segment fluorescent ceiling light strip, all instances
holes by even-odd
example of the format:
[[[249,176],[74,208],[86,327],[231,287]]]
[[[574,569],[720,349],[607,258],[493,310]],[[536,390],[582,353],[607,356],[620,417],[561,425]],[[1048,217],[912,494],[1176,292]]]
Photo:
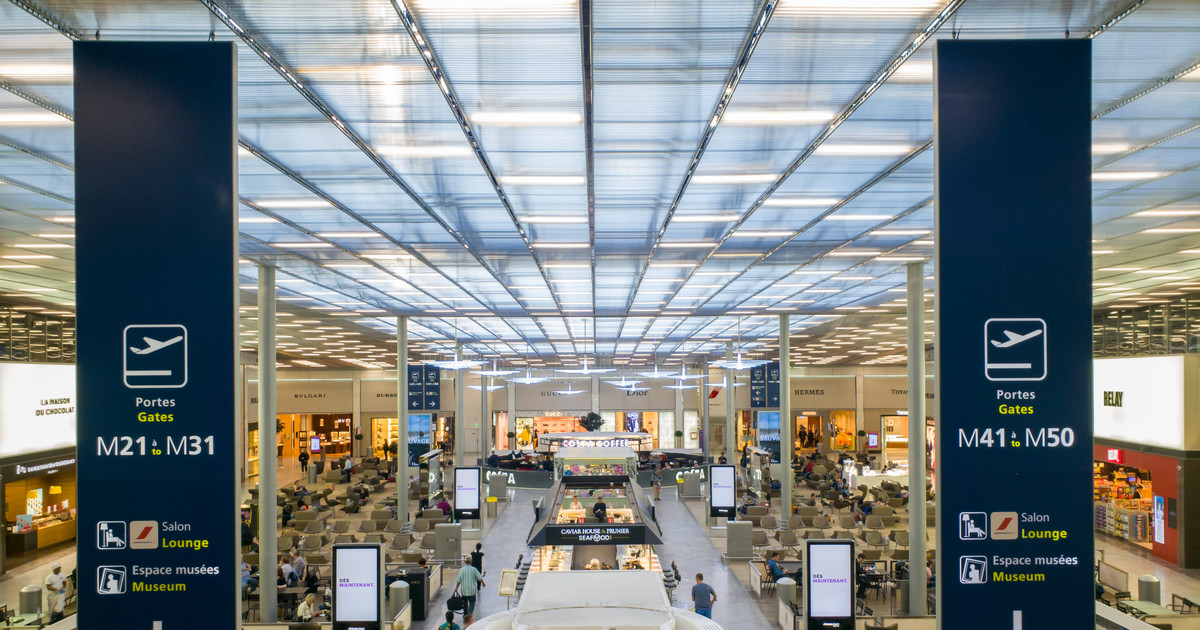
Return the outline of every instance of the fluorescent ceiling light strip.
[[[756,230],[739,230],[730,235],[733,237],[756,238],[781,237],[787,237],[793,235],[794,231],[778,231]]]
[[[882,221],[894,218],[894,215],[876,214],[834,214],[824,218],[825,221]]]
[[[468,117],[474,122],[480,124],[515,125],[568,125],[579,124],[583,122],[583,115],[576,112],[552,111],[484,111],[472,114]],[[502,2],[496,4],[502,7]]]
[[[38,110],[40,111],[0,111],[0,126],[46,126],[71,125],[72,121],[51,112]]]
[[[1160,177],[1163,173],[1156,171],[1099,171],[1092,174],[1092,181],[1130,181],[1148,179]]]
[[[673,222],[686,223],[716,223],[736,221],[742,216],[738,214],[706,214],[686,215],[676,214],[672,220]]]
[[[323,232],[317,233],[317,236],[324,238],[386,238],[385,236],[374,232],[364,231],[366,232]]]
[[[330,203],[322,199],[308,198],[300,199],[266,199],[254,201],[254,205],[262,208],[273,209],[277,208],[288,209],[323,208],[328,208],[332,207]]]
[[[584,176],[562,175],[511,175],[499,177],[499,181],[503,184],[508,185],[532,185],[555,186],[576,186],[585,184],[586,180]]]
[[[778,197],[772,196],[763,202],[762,206],[781,207],[828,207],[836,204],[840,202],[841,198],[796,198]]]
[[[531,246],[536,249],[585,249],[590,247],[590,243],[564,243],[542,242],[531,243]]]
[[[315,242],[291,242],[269,243],[275,247],[284,248],[298,249],[305,248],[326,248],[333,247],[331,243]]]
[[[589,219],[585,216],[573,216],[551,215],[537,216],[539,215],[527,215],[518,217],[519,222],[534,224],[587,224]]]
[[[797,124],[821,123],[829,121],[835,116],[835,112],[824,110],[794,110],[772,109],[730,109],[724,112],[722,119],[726,124],[739,125]]]
[[[1171,217],[1194,216],[1200,215],[1200,208],[1194,209],[1158,209],[1135,212],[1132,216],[1161,217]]]
[[[702,175],[694,175],[690,181],[691,184],[706,185],[752,184],[757,183],[769,183],[774,182],[777,176],[773,174],[764,173],[762,174],[732,174],[720,175],[716,174]]]
[[[249,216],[247,217],[239,217],[238,222],[241,224],[263,224],[280,223],[277,219],[271,217],[261,216]]]
[[[828,143],[820,145],[815,151],[816,154],[834,156],[892,156],[903,155],[912,151],[915,147],[905,144],[849,144]]]

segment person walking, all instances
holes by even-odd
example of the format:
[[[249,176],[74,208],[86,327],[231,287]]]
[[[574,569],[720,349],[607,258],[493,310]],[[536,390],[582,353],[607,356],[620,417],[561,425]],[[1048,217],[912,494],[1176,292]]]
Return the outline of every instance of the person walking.
[[[660,472],[659,467],[656,465],[652,468],[651,479],[654,489],[654,500],[661,500],[662,476]]]
[[[691,590],[692,599],[695,604],[695,612],[698,614],[710,619],[712,618],[712,607],[717,599],[717,595],[711,586],[703,582],[703,574],[698,572],[695,576],[696,583]]]
[[[477,596],[479,588],[486,586],[479,571],[473,566],[472,561],[468,561],[458,572],[455,582],[455,594],[461,595],[465,603],[464,614],[473,614],[475,608]]]
[[[476,543],[474,551],[470,553],[472,564],[482,576],[484,573],[483,560],[484,554],[482,551],[482,543]]]
[[[307,473],[310,456],[307,448],[302,447],[298,455],[298,459],[300,467],[302,473]]]
[[[44,582],[47,592],[47,607],[51,614],[50,624],[63,619],[65,615],[66,585],[69,578],[62,572],[62,567],[60,563],[53,563],[52,571],[46,578]]]
[[[460,626],[454,622],[454,611],[447,611],[445,617],[446,621],[438,627],[438,630],[461,630],[461,626]]]

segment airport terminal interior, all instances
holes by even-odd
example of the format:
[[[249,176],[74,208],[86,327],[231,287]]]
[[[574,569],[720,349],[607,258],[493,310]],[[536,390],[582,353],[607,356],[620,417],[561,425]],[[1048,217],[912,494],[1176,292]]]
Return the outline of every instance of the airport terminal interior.
[[[485,630],[572,628],[961,630],[965,607],[985,614],[973,628],[1200,629],[1200,2],[1189,0],[0,0],[0,627],[175,629],[158,614],[213,614],[214,628]],[[172,181],[119,190],[103,218],[88,204],[103,187],[86,94],[125,89],[85,74],[96,42],[192,42],[233,48],[234,138],[227,150],[234,167],[225,206],[232,248],[229,310],[231,340],[199,340],[150,311],[130,318],[123,343],[89,341],[89,315],[113,310],[83,278],[207,308],[213,288],[186,270],[210,242],[155,243],[180,257],[106,268],[95,243],[133,225],[121,207],[156,208],[164,233],[187,212],[157,197]],[[998,230],[965,231],[954,220],[953,131],[1007,124],[988,104],[943,96],[1003,83],[983,70],[964,82],[956,50],[1033,41],[1078,43],[1091,60],[1053,81],[1056,56],[1034,62],[1016,46],[980,62],[1052,79],[1046,95],[1023,95],[1029,122],[998,131],[1034,140],[1005,152],[1010,164],[1076,154],[1059,175],[1009,181],[1008,170],[967,174],[985,191],[1087,191],[1091,243],[1067,231],[1072,208],[1006,209],[986,192],[961,212],[1014,213]],[[968,287],[953,252],[1002,252],[1010,244],[1013,258],[979,261],[978,284],[1069,296],[1068,269],[1090,263],[1090,314],[1077,309],[1071,330],[1027,308],[970,327],[988,410],[1021,430],[962,429],[962,370],[952,317]],[[170,455],[226,453],[212,466],[192,463],[167,494],[125,477],[95,493],[106,462],[145,448]],[[210,407],[187,406],[187,368],[225,351],[233,365]],[[148,116],[131,87],[125,125],[164,139],[200,120]],[[1089,139],[1043,121],[1085,83]],[[136,419],[109,430],[86,398],[110,390],[136,402]],[[1070,515],[1009,505],[1032,490],[1061,493]],[[197,519],[97,514],[133,499]],[[186,557],[221,567],[186,577],[144,573]],[[988,468],[956,469],[965,447],[990,452],[1012,452]],[[92,357],[121,352],[125,379],[97,378]],[[184,271],[152,286],[121,287],[122,277],[143,278],[158,264]],[[1092,348],[1070,361],[1055,353],[1068,336]],[[129,625],[111,625],[87,606],[129,614]],[[1003,278],[1034,259],[1041,277]],[[166,357],[181,357],[184,379],[173,379]],[[986,298],[1023,305],[1022,290]]]

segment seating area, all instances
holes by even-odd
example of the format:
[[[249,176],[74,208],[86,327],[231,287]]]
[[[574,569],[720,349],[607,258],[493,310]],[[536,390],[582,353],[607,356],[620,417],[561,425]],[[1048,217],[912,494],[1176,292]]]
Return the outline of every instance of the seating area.
[[[793,497],[794,513],[779,523],[777,507],[773,512],[764,506],[748,506],[744,514],[738,514],[737,520],[753,523],[752,543],[756,558],[749,563],[748,576],[750,588],[759,594],[772,590],[774,582],[766,568],[766,559],[772,551],[779,551],[783,561],[803,560],[804,540],[836,539],[853,540],[872,579],[866,581],[865,599],[883,601],[899,589],[899,580],[906,579],[910,560],[909,505],[907,486],[885,479],[875,488],[862,483],[850,493],[837,489],[834,484],[842,478],[841,464],[827,459],[819,459],[807,476],[797,474]],[[936,551],[931,548],[931,537],[926,534],[926,560],[934,560]],[[927,504],[927,530],[933,527],[933,504]],[[927,488],[926,499],[931,499]]]
[[[331,546],[336,543],[371,542],[384,544],[387,563],[415,562],[433,549],[432,525],[449,520],[438,508],[410,514],[412,524],[396,519],[394,485],[388,478],[384,463],[368,461],[354,466],[349,483],[343,483],[342,470],[330,470],[321,477],[321,487],[298,493],[294,486],[285,486],[276,494],[281,513],[285,505],[292,506],[291,518],[286,527],[281,526],[282,516],[276,525],[278,557],[274,559],[274,567],[287,555],[291,564],[297,555],[303,558],[306,574],[314,575],[321,588],[328,586],[331,573]],[[244,547],[243,561],[259,568],[260,584],[273,582],[271,561]],[[298,602],[289,589],[280,589],[280,620],[289,620]],[[258,605],[256,590],[247,595],[243,616],[248,621],[256,618]],[[259,489],[251,488],[251,509],[257,509]],[[367,499],[363,499],[361,489],[367,490]],[[306,589],[298,585],[301,596]],[[414,537],[414,531],[426,533]]]

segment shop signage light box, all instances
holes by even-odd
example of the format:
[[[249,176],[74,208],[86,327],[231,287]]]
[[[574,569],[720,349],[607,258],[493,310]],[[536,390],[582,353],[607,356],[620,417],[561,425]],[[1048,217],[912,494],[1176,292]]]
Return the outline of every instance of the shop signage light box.
[[[1180,356],[1098,359],[1094,361],[1094,434],[1096,438],[1106,438],[1128,442],[1184,450],[1184,357]]]

